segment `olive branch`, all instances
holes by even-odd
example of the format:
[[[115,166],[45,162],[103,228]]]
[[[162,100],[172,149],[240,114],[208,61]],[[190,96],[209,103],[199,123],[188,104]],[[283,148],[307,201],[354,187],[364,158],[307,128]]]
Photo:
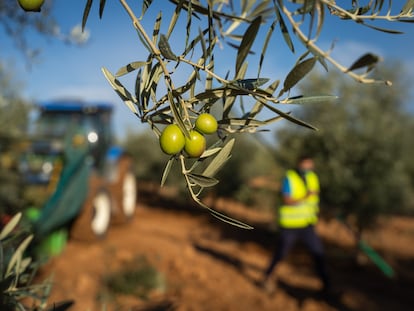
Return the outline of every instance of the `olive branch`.
[[[330,55],[332,48],[325,52],[317,43],[327,14],[350,20],[361,25],[392,34],[399,34],[396,30],[381,28],[372,24],[376,19],[388,22],[413,22],[414,1],[407,0],[398,14],[391,14],[392,1],[371,0],[362,5],[357,1],[352,1],[351,7],[338,6],[334,0],[303,0],[299,1],[267,0],[263,1],[241,0],[238,6],[233,6],[233,1],[213,0],[204,1],[186,0],[168,0],[175,7],[165,33],[161,33],[163,18],[162,11],[158,14],[151,34],[145,30],[141,21],[154,1],[143,0],[140,18],[135,14],[126,0],[119,0],[137,31],[139,41],[148,53],[147,60],[134,61],[119,69],[115,75],[105,68],[101,69],[115,91],[131,111],[144,123],[148,123],[158,139],[165,125],[176,124],[187,138],[194,127],[193,120],[203,112],[219,111],[219,128],[216,142],[209,146],[198,159],[189,158],[183,153],[172,155],[166,164],[161,181],[163,186],[174,163],[179,164],[190,195],[194,201],[220,219],[240,227],[250,229],[250,226],[211,209],[202,202],[201,195],[205,188],[217,185],[216,174],[230,158],[235,141],[231,136],[236,133],[254,133],[275,122],[284,119],[311,129],[316,127],[284,111],[280,107],[293,104],[306,104],[336,100],[335,95],[303,96],[290,96],[290,90],[318,64],[328,71],[328,64],[361,83],[384,83],[391,86],[391,81],[374,79],[368,76],[382,58],[371,53],[364,54],[347,68]],[[279,29],[288,48],[294,53],[296,40],[307,50],[300,56],[281,84],[279,80],[260,76],[270,45],[270,40]],[[235,49],[233,77],[229,79],[230,68],[224,76],[216,71],[215,59],[221,55],[217,49],[225,44]],[[170,45],[171,37],[180,18],[185,21],[186,29],[180,29],[180,34],[185,33],[184,46],[181,53],[177,53],[179,44]],[[258,44],[262,44],[256,77],[247,77],[249,56]],[[120,80],[123,76],[136,73],[134,92],[130,92]],[[191,70],[184,84],[177,86],[178,73],[188,72],[188,65]],[[87,0],[83,18],[83,26],[85,26],[93,0]],[[99,13],[101,17],[106,1],[100,0]],[[260,31],[267,28],[263,39],[258,39]],[[159,83],[162,78],[164,82],[164,91]],[[248,106],[244,104],[243,98],[249,99]]]

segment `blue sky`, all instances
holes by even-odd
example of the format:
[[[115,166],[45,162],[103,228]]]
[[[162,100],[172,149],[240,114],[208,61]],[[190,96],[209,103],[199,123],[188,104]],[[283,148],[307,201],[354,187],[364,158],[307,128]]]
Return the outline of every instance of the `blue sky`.
[[[114,73],[121,67],[132,61],[145,60],[147,54],[141,45],[129,18],[118,1],[108,1],[102,21],[98,17],[98,0],[95,0],[86,26],[91,35],[89,41],[81,47],[66,44],[61,41],[30,34],[30,44],[43,49],[36,62],[29,68],[22,54],[15,47],[12,40],[0,30],[0,56],[4,62],[11,63],[17,79],[24,83],[23,96],[33,101],[41,101],[64,97],[75,97],[87,100],[104,100],[114,103],[116,110],[114,120],[116,133],[121,139],[127,129],[140,130],[144,128],[113,91],[101,73],[101,67],[104,66]],[[332,55],[338,58],[345,65],[350,65],[356,58],[369,51],[379,54],[385,61],[397,58],[404,63],[414,82],[414,24],[404,23],[395,23],[387,26],[406,32],[402,35],[393,35],[382,33],[345,21],[333,24],[334,18],[329,18],[319,41],[327,49],[335,39],[336,44]],[[276,36],[268,53],[269,61],[263,69],[263,75],[273,79],[282,79],[293,65],[300,52],[292,56],[280,36]],[[68,1],[54,0],[54,12],[63,32],[68,32],[81,21],[85,0]],[[163,27],[167,27],[171,10],[170,2],[157,0],[143,21],[143,25],[151,33],[155,15],[162,9],[164,18]],[[226,71],[233,68],[235,63],[216,59],[218,70]],[[140,15],[142,1],[130,1],[129,2],[138,16]],[[178,31],[175,38],[180,38]],[[256,64],[252,60],[252,68]]]

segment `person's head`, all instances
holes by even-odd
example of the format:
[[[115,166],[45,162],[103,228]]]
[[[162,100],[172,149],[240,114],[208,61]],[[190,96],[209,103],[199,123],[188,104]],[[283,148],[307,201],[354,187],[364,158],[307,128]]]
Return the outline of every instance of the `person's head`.
[[[303,156],[299,157],[297,164],[297,167],[299,170],[304,172],[313,170],[314,168],[314,162],[312,157],[308,155],[301,155]]]

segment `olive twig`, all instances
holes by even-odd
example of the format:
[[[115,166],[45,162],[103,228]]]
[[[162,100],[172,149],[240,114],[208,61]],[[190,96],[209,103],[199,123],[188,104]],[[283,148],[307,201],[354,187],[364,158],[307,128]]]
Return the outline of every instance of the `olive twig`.
[[[349,69],[342,65],[329,55],[331,53],[325,52],[314,43],[316,41],[311,39],[303,33],[299,26],[299,24],[294,20],[292,12],[287,9],[286,6],[282,6],[282,10],[285,15],[289,21],[294,31],[293,31],[301,42],[302,42],[309,51],[316,56],[326,60],[339,70],[344,73],[348,75],[354,79],[358,82],[367,84],[370,83],[378,83],[383,81],[379,81],[375,79],[366,78],[362,75],[359,75],[353,72],[348,70]],[[387,86],[392,84],[392,81],[384,81]]]
[[[132,19],[134,28],[138,30],[140,34],[141,34],[159,63],[163,71],[165,79],[164,78],[168,91],[172,93],[175,88],[171,78],[168,70],[164,62],[161,57],[161,52],[152,41],[149,37],[139,20],[134,13],[128,4],[125,0],[119,0],[124,8],[127,12],[131,19]],[[182,99],[179,99],[179,103],[181,106],[184,113],[184,120],[188,120],[189,116],[188,112]],[[170,106],[174,105],[174,102],[169,101]]]

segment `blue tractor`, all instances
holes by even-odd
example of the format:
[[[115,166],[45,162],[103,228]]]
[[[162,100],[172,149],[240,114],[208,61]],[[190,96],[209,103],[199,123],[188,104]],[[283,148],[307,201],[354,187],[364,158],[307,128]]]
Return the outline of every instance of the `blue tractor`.
[[[105,236],[111,223],[123,223],[134,215],[136,204],[136,182],[131,159],[119,146],[114,145],[111,129],[111,116],[114,108],[109,104],[104,102],[89,103],[69,100],[45,102],[37,105],[39,114],[30,133],[29,143],[19,162],[19,168],[24,181],[24,199],[30,207],[26,211],[34,232],[38,252],[46,256],[54,255],[60,252],[68,236],[89,241]]]

